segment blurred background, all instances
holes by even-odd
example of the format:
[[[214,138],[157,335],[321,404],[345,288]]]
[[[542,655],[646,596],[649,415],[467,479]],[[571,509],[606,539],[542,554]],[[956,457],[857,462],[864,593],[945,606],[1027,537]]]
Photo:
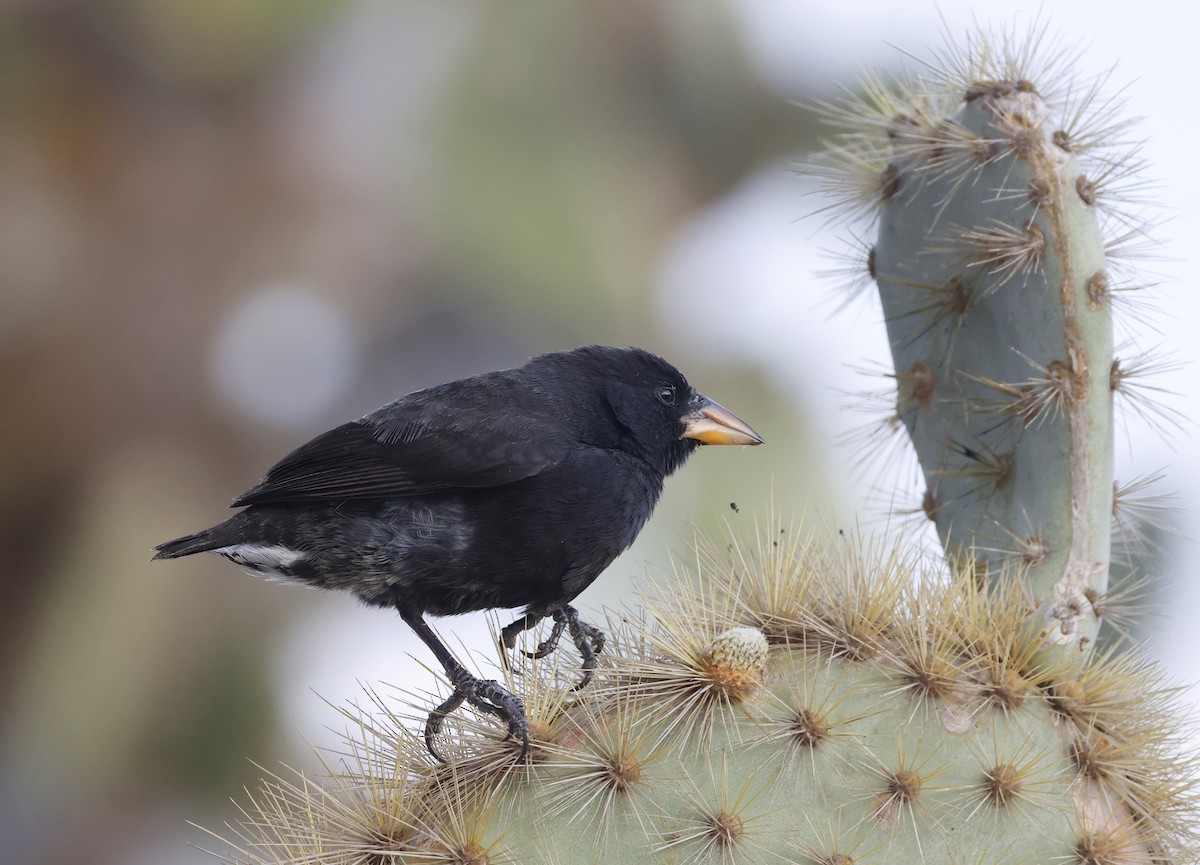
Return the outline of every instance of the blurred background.
[[[1143,0],[1137,17],[1106,20],[1084,2],[955,4],[951,10],[882,1],[814,5],[793,0],[607,0],[603,3],[463,2],[456,0],[0,0],[0,586],[0,842],[11,863],[186,863],[211,861],[189,845],[213,844],[187,820],[216,828],[236,814],[228,799],[262,773],[249,762],[308,764],[306,738],[326,742],[343,723],[330,705],[361,698],[361,683],[435,688],[424,648],[395,617],[336,595],[268,584],[213,556],[149,565],[153,544],[220,521],[230,499],[306,438],[411,390],[587,342],[641,345],[668,356],[704,391],[736,411],[767,437],[766,448],[704,452],[673,480],[648,530],[580,600],[592,613],[621,603],[640,574],[666,571],[697,525],[711,531],[727,520],[748,531],[772,506],[785,521],[809,508],[830,527],[870,525],[883,497],[907,508],[920,500],[914,469],[855,479],[856,453],[834,444],[865,417],[842,410],[847,394],[882,387],[858,371],[881,368],[887,353],[877,304],[867,296],[838,312],[838,234],[810,215],[822,204],[794,169],[823,133],[798,102],[832,98],[868,65],[896,69],[940,42],[937,28],[1042,17],[1070,41],[1085,43],[1084,76],[1120,62],[1112,85],[1146,121],[1139,128],[1166,223],[1150,269],[1159,308],[1132,329],[1168,354],[1163,400],[1189,418],[1200,411],[1196,235],[1200,233],[1195,111],[1180,104],[1179,70],[1200,22],[1194,8]],[[1164,435],[1135,414],[1120,433],[1119,478],[1165,469],[1162,491],[1180,490],[1154,570],[1167,574],[1157,602],[1172,609],[1143,635],[1179,682],[1200,681],[1200,586],[1194,533],[1200,469],[1191,422]],[[488,657],[485,617],[442,622],[453,642]]]

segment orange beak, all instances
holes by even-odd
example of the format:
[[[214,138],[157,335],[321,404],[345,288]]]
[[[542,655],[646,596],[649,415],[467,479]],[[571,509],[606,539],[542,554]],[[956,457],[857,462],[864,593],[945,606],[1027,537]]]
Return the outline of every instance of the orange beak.
[[[763,439],[749,426],[734,414],[715,402],[703,396],[696,395],[689,410],[681,419],[685,428],[681,438],[690,438],[707,445],[758,445],[763,443]]]

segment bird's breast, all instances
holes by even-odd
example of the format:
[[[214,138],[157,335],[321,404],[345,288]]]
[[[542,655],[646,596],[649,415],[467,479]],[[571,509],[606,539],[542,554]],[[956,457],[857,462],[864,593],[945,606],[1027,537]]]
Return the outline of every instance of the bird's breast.
[[[661,493],[662,479],[647,471],[641,461],[620,453],[604,452],[569,466],[565,471],[548,473],[542,478],[544,493],[536,498],[546,505],[531,523],[537,527],[531,543],[545,549],[547,557],[556,557],[563,574],[570,572],[589,582],[632,544],[646,523]]]

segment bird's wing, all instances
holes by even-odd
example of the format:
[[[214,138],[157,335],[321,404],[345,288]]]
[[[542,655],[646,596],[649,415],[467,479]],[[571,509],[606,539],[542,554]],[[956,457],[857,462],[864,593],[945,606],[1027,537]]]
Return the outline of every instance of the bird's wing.
[[[306,443],[270,469],[263,481],[236,499],[232,506],[288,502],[405,497],[440,491],[498,486],[533,476],[560,462],[567,454],[569,442],[558,427],[538,415],[497,406],[489,412],[476,405],[447,405],[445,399],[416,399],[410,397],[358,420],[340,426]]]

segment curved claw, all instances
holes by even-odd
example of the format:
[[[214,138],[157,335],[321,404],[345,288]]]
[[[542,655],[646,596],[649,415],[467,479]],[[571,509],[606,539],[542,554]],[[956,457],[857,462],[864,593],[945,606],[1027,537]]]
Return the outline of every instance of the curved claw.
[[[524,655],[531,659],[542,659],[556,650],[561,636],[567,625],[567,619],[561,615],[561,611],[555,611],[555,622],[547,639],[541,642],[535,651],[525,651]]]
[[[433,739],[440,731],[443,721],[448,714],[458,708],[466,698],[466,693],[456,690],[450,697],[432,711],[427,718],[424,730],[424,740],[428,751],[437,761],[443,763],[448,762],[438,752],[433,744]]]
[[[529,752],[529,726],[525,714],[523,702],[516,696],[493,680],[477,680],[474,697],[489,704],[491,713],[508,721],[509,730],[504,742],[519,736],[522,742],[519,761],[523,761]],[[472,706],[476,704],[472,699]]]
[[[508,732],[501,742],[507,742],[512,740],[519,735],[521,739],[521,748],[517,758],[517,762],[523,762],[527,757],[530,747],[530,743],[527,725],[519,725],[515,722],[510,722]]]
[[[598,663],[598,657],[606,644],[605,632],[594,626],[581,620],[575,607],[568,606],[563,609],[563,617],[569,629],[574,643],[582,658],[583,677],[572,690],[579,691],[585,688],[591,681]]]

